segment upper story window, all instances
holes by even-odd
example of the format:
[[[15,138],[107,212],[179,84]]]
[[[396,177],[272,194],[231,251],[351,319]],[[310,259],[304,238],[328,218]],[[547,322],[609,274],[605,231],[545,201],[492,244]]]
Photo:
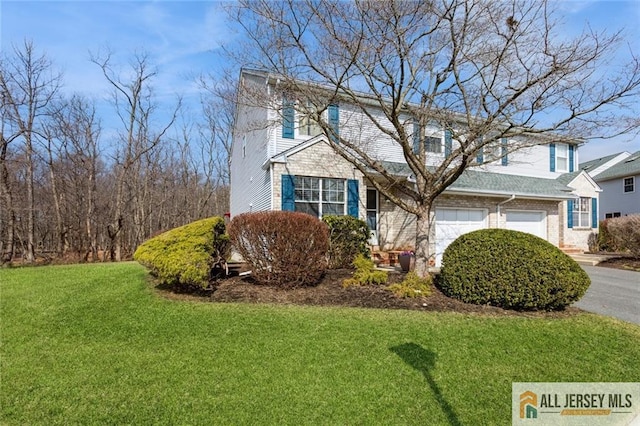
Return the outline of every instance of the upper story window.
[[[282,117],[282,138],[293,139],[297,136],[316,136],[322,133],[322,129],[317,120],[317,116],[316,107],[310,104],[305,108],[283,96]],[[339,106],[336,104],[330,104],[322,114],[324,119],[326,119],[330,129],[330,139],[339,144]]]
[[[553,143],[549,145],[550,151],[550,171],[555,172],[573,172],[575,168],[574,165],[576,153],[576,147],[573,145],[561,143]]]
[[[556,170],[560,172],[567,172],[569,169],[568,165],[569,163],[569,152],[568,145],[564,144],[556,144]]]
[[[305,136],[316,136],[323,132],[320,126],[317,121],[313,119],[311,113],[307,114],[302,114],[301,112],[299,120],[299,134]]]
[[[635,188],[635,181],[634,177],[623,178],[623,192],[625,193],[629,193],[634,192]]]
[[[428,136],[424,138],[426,151],[430,153],[442,153],[442,138],[438,137]]]

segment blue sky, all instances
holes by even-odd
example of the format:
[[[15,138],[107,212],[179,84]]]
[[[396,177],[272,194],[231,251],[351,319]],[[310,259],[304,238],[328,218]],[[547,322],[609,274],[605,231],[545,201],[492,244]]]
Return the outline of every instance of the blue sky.
[[[64,72],[65,91],[85,93],[98,101],[101,115],[107,114],[109,110],[107,101],[109,88],[99,68],[89,61],[90,52],[97,53],[108,48],[114,52],[114,63],[121,65],[123,70],[134,52],[148,52],[152,64],[157,66],[158,74],[154,87],[159,100],[167,105],[173,102],[178,94],[184,96],[186,102],[196,108],[198,92],[192,76],[204,73],[215,73],[222,65],[221,48],[226,45],[232,45],[238,36],[227,22],[220,2],[212,1],[27,1],[0,0],[0,48],[4,51],[27,39],[33,41],[36,48],[46,53],[58,68]],[[556,0],[564,16],[567,33],[576,33],[587,23],[597,30],[625,28],[625,35],[635,52],[640,53],[640,0],[619,1],[609,0]],[[580,159],[584,161],[623,150],[634,151],[640,150],[640,136],[631,137],[627,136],[613,140],[591,141],[580,150]],[[103,117],[105,127],[109,126],[109,117]],[[611,61],[625,57],[623,53]]]

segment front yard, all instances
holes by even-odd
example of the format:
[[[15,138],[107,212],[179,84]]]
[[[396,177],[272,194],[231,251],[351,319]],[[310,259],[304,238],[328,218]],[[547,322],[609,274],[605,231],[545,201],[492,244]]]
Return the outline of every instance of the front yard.
[[[395,310],[222,303],[161,298],[148,283],[145,269],[135,263],[24,268],[0,270],[1,355],[0,423],[10,425],[35,424],[478,424],[511,424],[511,383],[515,381],[640,381],[640,327],[589,314],[548,317],[504,316]]]

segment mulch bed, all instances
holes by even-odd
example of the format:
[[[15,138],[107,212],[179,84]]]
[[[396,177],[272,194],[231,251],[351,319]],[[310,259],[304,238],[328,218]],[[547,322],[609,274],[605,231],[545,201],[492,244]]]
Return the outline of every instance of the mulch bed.
[[[431,296],[419,298],[399,298],[382,286],[365,286],[344,288],[341,283],[352,274],[351,270],[342,269],[328,271],[316,286],[288,289],[258,284],[249,276],[234,276],[214,281],[210,289],[179,293],[174,289],[161,289],[164,296],[175,299],[191,299],[217,302],[281,304],[286,305],[339,306],[349,307],[447,312],[473,313],[491,316],[559,317],[567,317],[582,311],[571,306],[563,311],[547,312],[520,312],[487,305],[478,305],[468,304],[445,296],[436,286],[432,286]],[[389,284],[401,281],[405,275],[399,272],[389,272]]]
[[[621,257],[609,259],[599,263],[597,266],[611,268],[629,270],[640,272],[640,259],[627,257]]]

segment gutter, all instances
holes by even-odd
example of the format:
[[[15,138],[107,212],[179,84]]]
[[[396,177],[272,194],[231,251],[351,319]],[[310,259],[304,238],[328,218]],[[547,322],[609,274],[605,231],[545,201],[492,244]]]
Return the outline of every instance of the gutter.
[[[516,195],[512,193],[511,197],[501,202],[496,205],[497,221],[497,228],[501,228],[500,224],[501,210],[501,206],[516,199]]]

